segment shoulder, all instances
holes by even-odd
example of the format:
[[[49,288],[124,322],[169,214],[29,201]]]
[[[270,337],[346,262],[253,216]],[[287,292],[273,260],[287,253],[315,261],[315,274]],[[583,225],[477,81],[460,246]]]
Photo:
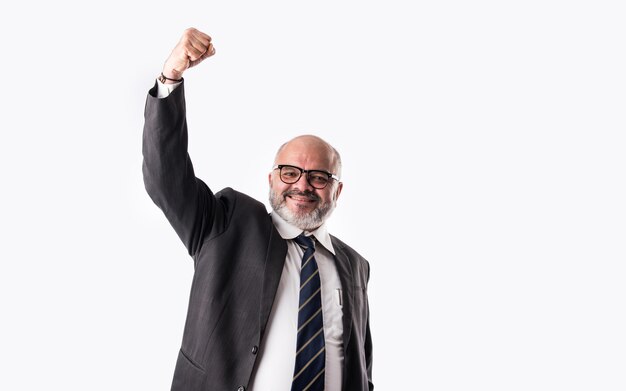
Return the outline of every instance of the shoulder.
[[[231,207],[244,208],[249,210],[253,210],[262,211],[267,214],[265,205],[261,202],[250,196],[246,194],[233,189],[228,187],[221,190],[215,194],[216,198],[223,203],[229,204]]]
[[[341,240],[336,237],[332,235],[330,235],[333,246],[336,250],[340,250],[343,251],[347,253],[351,256],[360,260],[367,262],[358,252]]]
[[[226,221],[237,221],[243,224],[256,220],[262,220],[264,221],[268,219],[268,211],[263,203],[248,195],[228,187],[221,190],[214,195],[217,201],[222,207],[225,213]]]
[[[368,279],[369,279],[370,266],[368,261],[355,250],[344,242],[336,237],[330,234],[333,246],[336,252],[339,253],[345,254],[355,268],[356,267],[365,271]]]

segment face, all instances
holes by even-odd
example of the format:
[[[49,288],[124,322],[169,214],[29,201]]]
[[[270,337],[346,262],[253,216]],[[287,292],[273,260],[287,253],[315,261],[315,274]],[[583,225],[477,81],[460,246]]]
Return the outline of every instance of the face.
[[[279,170],[274,170],[269,174],[270,194],[270,203],[275,212],[279,214],[284,220],[303,230],[310,231],[316,229],[325,222],[335,208],[337,199],[341,191],[343,184],[332,179],[324,189],[316,189],[307,182],[307,175],[303,173],[298,181],[292,184],[287,184],[281,181]],[[278,153],[275,164],[291,165],[307,170],[320,170],[337,174],[337,167],[332,150],[322,141],[316,138],[308,136],[304,136],[291,141]]]

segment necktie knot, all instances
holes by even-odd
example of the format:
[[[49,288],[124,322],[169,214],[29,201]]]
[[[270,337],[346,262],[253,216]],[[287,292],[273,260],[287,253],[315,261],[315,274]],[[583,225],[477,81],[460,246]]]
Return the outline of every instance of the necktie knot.
[[[308,237],[303,234],[305,233],[303,233],[293,239],[295,242],[306,250],[310,248],[310,249],[314,250],[314,243],[311,237]]]

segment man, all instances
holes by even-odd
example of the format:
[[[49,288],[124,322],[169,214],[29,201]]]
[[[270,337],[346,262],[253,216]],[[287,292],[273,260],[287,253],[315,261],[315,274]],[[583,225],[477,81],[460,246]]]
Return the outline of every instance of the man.
[[[187,130],[182,73],[216,53],[210,37],[195,29],[187,29],[167,60],[158,81],[147,97],[143,145],[145,186],[151,198],[162,210],[193,258],[195,267],[185,328],[172,384],[173,391],[226,390],[238,391],[337,390],[357,391],[374,389],[371,379],[372,355],[367,296],[369,265],[358,253],[327,232],[325,222],[334,208],[343,186],[340,181],[341,161],[338,152],[322,139],[309,135],[297,137],[280,147],[269,175],[271,216],[263,204],[228,187],[215,194],[204,182],[196,178],[187,151]]]

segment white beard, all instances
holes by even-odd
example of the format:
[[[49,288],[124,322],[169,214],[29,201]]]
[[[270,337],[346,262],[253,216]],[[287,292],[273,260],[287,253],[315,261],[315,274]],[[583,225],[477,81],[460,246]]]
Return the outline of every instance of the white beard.
[[[287,222],[305,231],[313,231],[323,224],[330,216],[336,205],[336,201],[332,200],[321,204],[311,212],[304,212],[298,213],[293,211],[287,207],[284,193],[281,195],[276,194],[270,187],[269,199],[271,206],[276,213]]]

